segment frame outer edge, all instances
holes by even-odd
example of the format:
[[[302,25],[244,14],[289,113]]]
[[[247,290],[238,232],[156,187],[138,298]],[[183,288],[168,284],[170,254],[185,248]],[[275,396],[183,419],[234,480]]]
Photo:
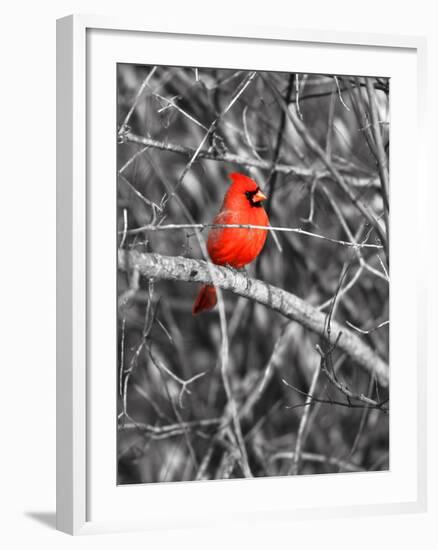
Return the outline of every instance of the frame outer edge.
[[[131,16],[92,14],[88,13],[75,16],[80,17],[85,27],[104,30],[143,32],[166,34],[174,34],[181,37],[185,35],[210,36],[247,39],[284,41],[313,42],[329,44],[344,44],[398,48],[412,48],[419,49],[424,37],[418,35],[377,33],[369,33],[358,31],[341,31],[307,27],[293,27],[285,25],[266,26],[235,23],[227,27],[226,32],[223,27],[215,23],[203,24],[192,23],[185,25],[183,30],[180,22],[167,21],[160,17],[149,14],[147,18],[138,13],[136,17]]]
[[[57,285],[56,294],[57,332],[56,431],[57,441],[56,448],[57,460],[56,473],[57,529],[70,534],[83,534],[108,531],[108,524],[103,524],[103,531],[87,516],[87,453],[86,408],[87,404],[86,377],[86,144],[86,28],[169,33],[181,35],[194,34],[281,40],[312,41],[326,43],[343,43],[416,49],[420,66],[420,88],[426,81],[426,40],[421,36],[370,34],[287,29],[283,28],[259,29],[237,26],[225,34],[214,29],[189,29],[183,32],[171,26],[135,20],[88,15],[71,15],[57,20],[56,39],[56,60],[57,82],[56,86],[57,140],[56,163],[57,197],[57,263]],[[401,512],[420,512],[427,509],[426,437],[424,432],[417,442],[423,458],[418,474],[419,494],[416,503],[398,504]],[[419,358],[423,368],[418,395],[425,398],[426,389],[425,356],[422,352]],[[420,418],[424,421],[426,417],[426,404],[424,399],[419,399],[418,409]],[[133,525],[121,527],[121,531],[143,529],[135,521]],[[420,115],[421,125],[424,131],[425,108],[423,104]],[[428,99],[423,89],[421,100]],[[425,301],[425,283],[421,302]],[[383,513],[394,513],[384,507]]]
[[[428,430],[429,426],[428,407],[428,382],[430,365],[427,351],[429,338],[428,307],[430,290],[428,276],[430,269],[419,268],[418,293],[418,366],[418,399],[417,412],[419,425],[417,446],[418,450],[417,483],[419,512],[429,512],[429,487],[428,480],[430,475],[428,457]],[[429,233],[430,225],[429,221],[433,217],[427,215],[428,211],[431,213],[432,200],[430,187],[431,179],[427,170],[428,163],[427,152],[427,127],[426,122],[429,102],[428,85],[428,46],[426,37],[419,37],[417,49],[418,123],[419,141],[418,158],[419,202],[418,206],[419,232],[421,236]],[[422,238],[419,243],[422,266],[428,266],[428,243]]]
[[[85,218],[85,31],[77,17],[68,16],[57,21],[56,36],[56,115],[57,149],[56,153],[57,255],[56,267],[57,273],[57,286],[56,291],[57,305],[56,398],[56,525],[58,530],[71,534],[79,534],[86,521],[86,382],[85,374],[86,358],[85,337],[86,323]]]

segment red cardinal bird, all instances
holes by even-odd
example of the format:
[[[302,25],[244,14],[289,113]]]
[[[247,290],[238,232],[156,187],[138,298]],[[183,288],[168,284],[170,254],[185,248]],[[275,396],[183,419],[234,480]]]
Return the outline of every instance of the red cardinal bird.
[[[267,231],[259,229],[243,228],[212,228],[209,233],[207,243],[207,249],[212,262],[218,265],[227,265],[239,269],[253,261],[260,253],[265,243],[267,236]],[[232,173],[230,176],[232,183],[225,195],[221,210],[214,219],[213,224],[234,224],[268,226],[269,222],[267,214],[262,205],[262,201],[266,199],[256,182],[247,176],[239,173]],[[203,285],[194,303],[192,311],[194,315],[206,310],[212,309],[217,304],[217,295],[214,286]]]

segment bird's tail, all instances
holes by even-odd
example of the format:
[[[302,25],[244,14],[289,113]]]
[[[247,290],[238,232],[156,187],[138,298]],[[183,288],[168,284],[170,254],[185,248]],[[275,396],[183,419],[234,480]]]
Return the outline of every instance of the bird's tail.
[[[192,310],[193,316],[203,311],[212,309],[216,305],[217,301],[217,296],[215,286],[206,285],[202,286],[194,303]]]

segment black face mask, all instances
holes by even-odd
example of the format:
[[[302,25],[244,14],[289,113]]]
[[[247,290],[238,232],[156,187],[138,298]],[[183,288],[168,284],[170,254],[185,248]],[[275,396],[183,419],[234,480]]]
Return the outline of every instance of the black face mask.
[[[245,195],[249,202],[252,207],[262,207],[262,201],[256,201],[256,202],[253,200],[255,195],[260,191],[259,187],[257,187],[257,189],[253,191],[247,191],[246,190]]]

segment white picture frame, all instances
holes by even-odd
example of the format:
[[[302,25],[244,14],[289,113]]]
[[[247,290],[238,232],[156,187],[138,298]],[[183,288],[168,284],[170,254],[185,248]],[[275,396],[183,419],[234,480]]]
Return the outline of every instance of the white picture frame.
[[[425,278],[421,271],[425,226],[421,214],[426,198],[423,152],[425,105],[425,39],[415,37],[337,33],[276,28],[183,28],[166,23],[155,29],[140,21],[88,16],[71,16],[58,20],[57,29],[57,529],[74,534],[179,526],[202,526],[234,521],[273,521],[277,519],[422,511],[426,506],[426,351],[424,317],[426,298]],[[95,351],[114,334],[115,317],[105,307],[107,296],[113,296],[115,274],[102,283],[102,272],[113,260],[113,238],[109,238],[97,261],[93,241],[114,230],[111,178],[115,171],[115,126],[108,110],[114,98],[115,89],[96,107],[93,87],[111,84],[111,67],[116,61],[195,66],[193,54],[212,60],[210,66],[229,66],[234,40],[248,49],[247,64],[280,70],[286,68],[281,54],[272,59],[270,48],[293,48],[297,53],[292,70],[312,71],[311,62],[322,72],[321,58],[316,63],[316,53],[329,48],[333,59],[345,57],[342,67],[328,66],[324,72],[348,74],[347,66],[354,60],[359,74],[368,74],[382,60],[379,70],[391,65],[391,76],[395,83],[402,71],[410,83],[408,101],[416,107],[405,114],[402,126],[396,98],[392,104],[391,176],[399,182],[392,198],[391,264],[394,275],[391,288],[391,371],[391,471],[354,477],[320,476],[315,481],[309,477],[146,485],[130,487],[110,487],[115,465],[111,425],[115,434],[111,406],[114,372],[106,367],[113,356],[110,348],[97,358]],[[408,279],[418,284],[402,306],[415,321],[407,328],[397,311],[396,297]],[[400,236],[404,206],[414,202],[417,206],[409,235]],[[417,398],[408,417],[403,412],[402,388],[415,386]],[[411,160],[404,159],[402,130],[409,132]],[[412,246],[411,264],[403,268],[402,246]],[[373,482],[382,488],[377,500],[366,492]],[[161,44],[160,55],[150,47],[155,39]],[[405,447],[400,433],[399,424],[403,424]],[[397,342],[404,342],[403,350],[397,351]],[[290,495],[301,495],[299,505]],[[97,148],[95,130],[101,132]],[[257,46],[260,56],[249,51]],[[219,53],[217,40],[224,46]]]

